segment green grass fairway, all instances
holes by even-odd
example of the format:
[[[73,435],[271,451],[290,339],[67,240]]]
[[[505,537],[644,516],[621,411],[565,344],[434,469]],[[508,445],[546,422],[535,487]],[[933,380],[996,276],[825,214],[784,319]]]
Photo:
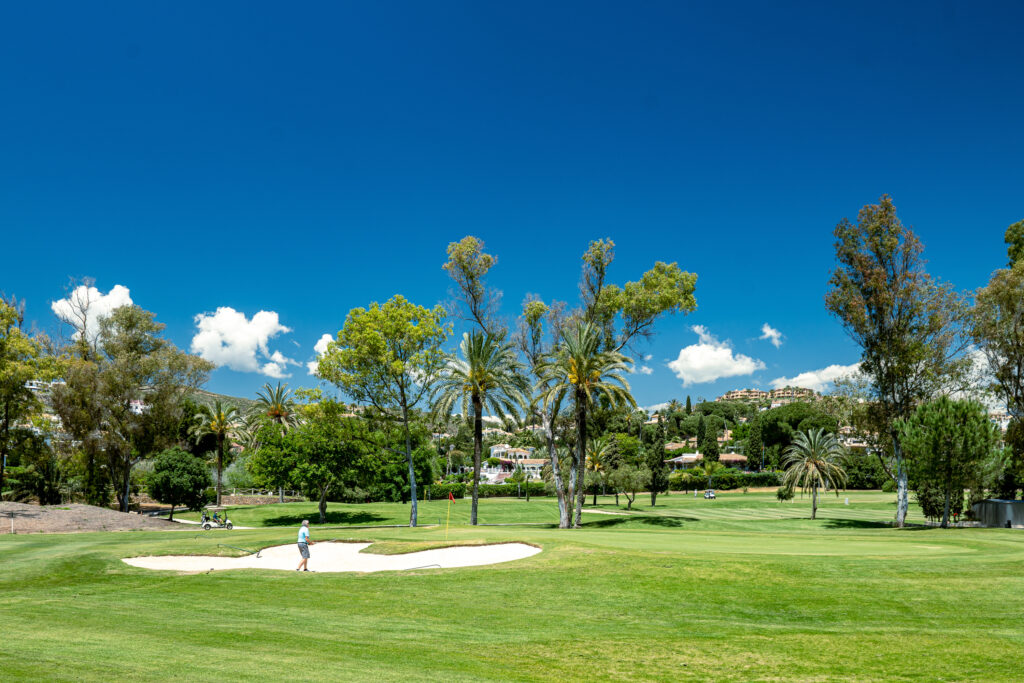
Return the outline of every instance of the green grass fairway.
[[[771,494],[734,493],[712,502],[673,494],[652,510],[644,497],[631,514],[585,514],[585,530],[554,530],[554,501],[481,500],[481,518],[490,523],[540,522],[529,526],[465,527],[468,500],[453,505],[449,542],[523,541],[541,546],[544,552],[524,560],[486,567],[370,574],[320,574],[243,570],[190,575],[129,567],[120,558],[148,554],[242,554],[219,543],[252,549],[294,541],[296,528],[268,526],[274,522],[316,517],[313,503],[231,509],[234,522],[260,529],[203,532],[193,527],[176,531],[0,536],[0,679],[7,680],[516,680],[1020,680],[1024,647],[1024,532],[998,529],[891,529],[894,495],[874,493],[825,498],[820,520],[810,521],[807,498],[779,505]],[[313,537],[378,540],[385,552],[445,542],[445,528],[351,529],[347,525],[401,523],[407,518],[407,505],[380,504],[359,506],[331,505],[331,525],[313,528]],[[435,523],[447,506],[438,502],[423,504],[420,521]],[[624,513],[605,497],[597,510]]]

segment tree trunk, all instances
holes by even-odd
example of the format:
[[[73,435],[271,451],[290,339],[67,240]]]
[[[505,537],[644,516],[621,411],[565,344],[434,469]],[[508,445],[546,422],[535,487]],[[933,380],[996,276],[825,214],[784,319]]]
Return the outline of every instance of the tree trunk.
[[[408,417],[408,408],[404,404],[402,409],[406,451],[410,489],[411,510],[410,511],[410,527],[417,527],[417,495],[415,475],[411,447],[411,440]]]
[[[569,528],[569,513],[565,493],[564,484],[561,475],[560,461],[554,441],[553,428],[554,416],[547,410],[542,414],[545,432],[545,436],[552,468],[552,474],[555,486],[559,512],[559,528]]]
[[[218,435],[217,468],[216,495],[216,505],[220,508],[222,499],[222,480],[223,458],[223,443],[224,439],[223,435]]]
[[[896,525],[900,528],[904,527],[909,504],[908,475],[906,465],[904,461],[901,444],[898,437],[894,432],[893,437],[894,452],[897,468],[897,506]]]
[[[815,482],[812,487],[812,520],[816,519],[817,501],[817,482]]]
[[[326,500],[330,485],[322,487],[318,505],[319,517],[319,523],[324,525],[327,521],[326,514]]]
[[[945,529],[948,528],[948,524],[951,501],[951,492],[948,485],[945,490],[944,503],[944,510],[941,524],[941,528]],[[963,495],[961,490],[961,496]]]
[[[653,485],[650,493],[651,497],[651,505],[653,508],[656,504],[657,491],[653,490]]]
[[[282,485],[280,488],[279,486],[279,501],[280,503],[284,503],[284,490]]]
[[[472,400],[474,412],[474,467],[471,498],[471,510],[470,525],[478,525],[478,501],[482,454],[482,404],[479,397],[474,395]]]
[[[573,527],[580,528],[582,519],[582,509],[585,502],[584,472],[585,466],[586,442],[587,438],[585,404],[583,398],[577,390],[576,402],[576,415],[578,439],[577,448],[576,477],[578,488]]]
[[[593,501],[592,503],[595,507],[597,504],[597,492],[596,487],[593,494]]]
[[[0,441],[0,498],[2,498],[3,487],[5,468],[8,451],[9,435],[9,403],[5,401],[4,406],[3,437]]]
[[[172,503],[169,517],[169,521],[173,521],[173,516],[175,509],[175,505],[173,504]]]
[[[627,510],[631,510],[631,506],[635,496],[635,493],[633,497],[632,497],[627,493],[626,492],[625,496],[627,499]]]
[[[619,499],[619,492],[616,488],[615,495],[615,504],[617,508],[620,504]]]

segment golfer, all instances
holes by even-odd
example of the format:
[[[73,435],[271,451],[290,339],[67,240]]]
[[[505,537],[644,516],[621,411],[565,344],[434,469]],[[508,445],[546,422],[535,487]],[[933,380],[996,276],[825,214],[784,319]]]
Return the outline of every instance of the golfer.
[[[303,519],[298,535],[298,548],[302,559],[297,567],[296,571],[310,571],[307,567],[308,560],[310,556],[309,547],[312,543],[308,529],[309,521]]]

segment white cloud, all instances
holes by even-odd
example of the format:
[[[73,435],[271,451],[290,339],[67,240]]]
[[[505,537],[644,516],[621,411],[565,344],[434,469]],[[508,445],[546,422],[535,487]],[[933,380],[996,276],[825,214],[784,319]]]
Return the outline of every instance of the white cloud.
[[[770,385],[774,388],[780,388],[788,386],[807,388],[815,391],[822,392],[829,388],[837,379],[857,374],[859,370],[859,362],[849,365],[842,365],[834,364],[817,370],[807,371],[790,378],[786,377],[780,377],[771,381]]]
[[[648,361],[652,360],[653,356],[652,354],[648,354],[643,357],[644,361]]]
[[[650,375],[653,373],[653,369],[649,366],[643,365],[637,370],[642,374],[646,375]]]
[[[51,302],[51,308],[58,318],[76,329],[75,338],[82,334],[82,312],[85,311],[85,332],[88,340],[94,339],[99,329],[99,322],[117,308],[133,304],[129,289],[121,285],[116,285],[106,294],[102,294],[95,286],[80,285],[73,290],[67,298]]]
[[[728,342],[721,342],[704,327],[699,325],[691,328],[699,337],[699,343],[681,349],[676,360],[669,362],[668,366],[683,383],[684,387],[694,384],[711,382],[721,378],[746,375],[765,368],[762,361],[740,354],[735,354]]]
[[[317,359],[307,362],[306,364],[309,374],[316,376],[318,371],[319,356],[325,353],[327,350],[329,343],[334,340],[334,336],[324,333],[314,346],[314,350],[317,356]]]
[[[761,329],[762,334],[759,339],[764,340],[768,340],[775,348],[779,348],[782,344],[782,333],[778,330],[772,327],[768,323],[764,323]]]
[[[670,402],[664,402],[646,406],[640,407],[640,409],[650,414],[656,413],[666,409]]]
[[[244,372],[256,372],[278,379],[290,376],[286,371],[288,365],[299,365],[296,361],[286,357],[279,351],[270,351],[268,347],[269,340],[292,329],[280,324],[278,313],[271,311],[259,311],[251,319],[230,307],[219,307],[214,314],[204,313],[194,316],[198,331],[191,341],[191,350],[207,360],[234,370]]]

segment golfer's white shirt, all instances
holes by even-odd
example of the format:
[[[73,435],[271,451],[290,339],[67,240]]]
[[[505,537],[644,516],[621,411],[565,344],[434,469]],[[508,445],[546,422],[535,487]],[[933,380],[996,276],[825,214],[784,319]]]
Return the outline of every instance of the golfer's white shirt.
[[[298,543],[307,543],[309,535],[309,532],[307,527],[304,526],[300,528],[298,535]]]

